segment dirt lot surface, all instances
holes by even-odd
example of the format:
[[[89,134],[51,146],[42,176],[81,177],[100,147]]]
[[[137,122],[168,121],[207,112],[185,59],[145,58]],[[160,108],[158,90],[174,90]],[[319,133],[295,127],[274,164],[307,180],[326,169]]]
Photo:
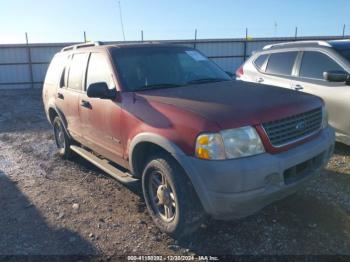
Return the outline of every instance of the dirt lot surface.
[[[127,188],[79,157],[72,161],[63,160],[56,154],[52,131],[45,117],[39,91],[0,91],[0,255],[19,254],[96,254],[112,257],[119,255],[178,255],[199,254],[203,255],[242,254],[350,254],[350,148],[337,143],[335,154],[326,170],[295,195],[268,207],[256,214],[247,218],[230,222],[210,221],[201,227],[199,231],[186,239],[177,241],[158,231],[147,214],[139,183]]]

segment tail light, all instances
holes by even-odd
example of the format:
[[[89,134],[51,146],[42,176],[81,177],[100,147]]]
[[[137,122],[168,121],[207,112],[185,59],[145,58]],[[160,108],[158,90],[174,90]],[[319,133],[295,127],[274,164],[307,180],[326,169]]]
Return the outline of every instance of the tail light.
[[[236,77],[242,77],[244,74],[243,65],[239,67],[236,71]]]

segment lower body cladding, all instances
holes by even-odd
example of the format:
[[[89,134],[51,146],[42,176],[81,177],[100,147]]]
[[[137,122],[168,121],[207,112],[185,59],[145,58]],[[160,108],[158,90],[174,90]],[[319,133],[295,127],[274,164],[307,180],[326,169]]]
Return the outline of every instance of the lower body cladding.
[[[198,159],[193,157],[183,156],[178,156],[178,160],[189,176],[191,180],[205,211],[210,215],[217,219],[226,220],[244,217],[252,214],[266,206],[295,192],[303,183],[321,171],[327,163],[333,152],[335,136],[333,129],[329,127],[321,131],[319,136],[312,140],[287,151],[276,154],[272,154],[266,153],[254,156],[239,159],[212,161]]]

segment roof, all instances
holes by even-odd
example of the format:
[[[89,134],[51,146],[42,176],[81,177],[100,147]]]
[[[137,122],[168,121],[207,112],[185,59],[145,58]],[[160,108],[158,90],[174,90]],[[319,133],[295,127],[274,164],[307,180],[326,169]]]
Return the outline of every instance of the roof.
[[[316,40],[314,41],[301,41],[285,42],[274,44],[267,45],[263,47],[263,50],[275,49],[278,48],[278,49],[296,47],[309,47],[320,46],[331,47],[330,43],[326,41],[320,41]]]
[[[61,51],[62,52],[80,49],[81,48],[101,47],[108,48],[117,48],[136,47],[134,48],[141,47],[158,47],[156,46],[163,47],[176,47],[176,45],[170,43],[150,42],[140,42],[134,43],[136,42],[130,42],[114,44],[104,44],[103,42],[97,41],[99,42],[90,42],[68,46],[63,48]]]

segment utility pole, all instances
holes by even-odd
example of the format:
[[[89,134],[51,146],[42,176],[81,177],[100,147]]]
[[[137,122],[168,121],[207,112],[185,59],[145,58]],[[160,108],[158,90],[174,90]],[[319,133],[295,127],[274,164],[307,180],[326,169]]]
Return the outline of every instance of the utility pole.
[[[87,42],[86,31],[84,31],[84,42],[86,43]]]
[[[295,39],[297,39],[298,35],[298,27],[296,27],[295,30]]]
[[[343,25],[342,37],[345,38],[346,24]]]
[[[141,30],[141,41],[143,42],[144,41],[144,37],[143,30]]]
[[[123,22],[122,13],[121,5],[120,1],[118,1],[119,7],[120,22],[122,30],[123,38],[124,42],[125,41],[125,37],[124,26]]]

